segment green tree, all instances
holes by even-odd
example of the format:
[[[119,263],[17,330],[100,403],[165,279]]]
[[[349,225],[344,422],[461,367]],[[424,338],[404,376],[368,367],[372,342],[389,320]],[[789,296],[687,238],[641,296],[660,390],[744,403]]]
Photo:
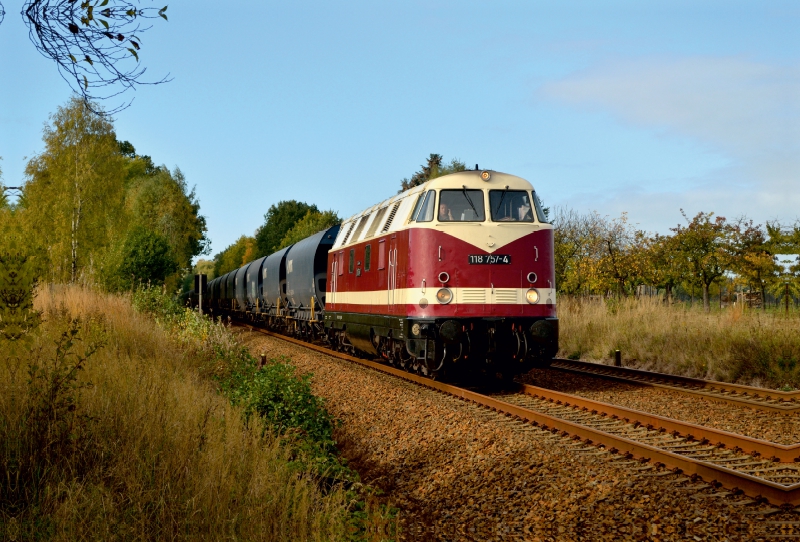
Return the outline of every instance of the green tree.
[[[290,230],[310,211],[320,213],[316,205],[311,205],[293,200],[289,200],[273,204],[264,216],[265,223],[256,230],[255,235],[256,257],[266,256],[279,250],[282,241]]]
[[[259,258],[256,255],[256,243],[254,237],[245,236],[241,236],[237,241],[218,254],[214,258],[214,276],[218,277],[236,269],[249,262]]]
[[[682,260],[677,254],[676,238],[672,236],[664,236],[658,234],[645,240],[644,255],[643,277],[646,282],[657,288],[663,287],[665,291],[664,301],[671,305],[674,288],[684,280],[685,266],[682,265]]]
[[[341,220],[334,211],[316,212],[309,210],[305,216],[299,221],[295,225],[287,234],[282,241],[279,248],[284,248],[328,228],[341,223]]]
[[[205,234],[207,230],[205,217],[199,214],[200,206],[193,189],[189,191],[183,173],[177,167],[171,174],[164,166],[142,175],[131,181],[126,196],[126,208],[132,226],[143,226],[151,228],[162,236],[170,246],[172,258],[183,269],[191,269],[191,260],[196,256],[208,253],[210,246]]]
[[[122,288],[128,288],[139,283],[162,284],[168,276],[177,271],[178,266],[173,258],[171,248],[166,239],[154,231],[143,227],[138,226],[129,230],[122,248],[122,258],[117,272],[119,284]]]
[[[734,266],[734,241],[737,228],[731,224],[723,217],[714,217],[714,213],[708,213],[700,212],[691,220],[681,211],[688,223],[685,227],[680,224],[671,229],[675,234],[677,247],[683,259],[685,274],[691,282],[702,286],[704,309],[710,311],[709,289],[711,284]]]
[[[774,282],[780,271],[779,267],[775,261],[776,250],[780,250],[783,240],[783,236],[779,225],[767,223],[767,236],[760,225],[754,225],[752,221],[742,221],[736,235],[735,242],[735,258],[733,268],[738,275],[749,285],[750,289],[760,291],[762,298],[762,308],[766,310],[765,296],[768,285]]]
[[[432,179],[453,173],[466,170],[465,163],[455,158],[448,164],[444,164],[442,155],[431,153],[426,161],[426,164],[422,165],[420,171],[416,172],[410,179],[406,178],[401,181],[401,192],[422,184]]]
[[[199,259],[196,263],[193,269],[193,274],[203,274],[207,275],[207,281],[213,280],[216,276],[214,272],[214,260]]]
[[[102,252],[110,243],[121,219],[124,195],[125,163],[119,151],[113,127],[108,120],[97,115],[80,98],[74,97],[51,116],[51,123],[44,128],[45,150],[26,165],[27,180],[19,203],[30,241],[45,248],[49,256],[51,280],[76,282],[81,276],[90,276],[102,256]]]

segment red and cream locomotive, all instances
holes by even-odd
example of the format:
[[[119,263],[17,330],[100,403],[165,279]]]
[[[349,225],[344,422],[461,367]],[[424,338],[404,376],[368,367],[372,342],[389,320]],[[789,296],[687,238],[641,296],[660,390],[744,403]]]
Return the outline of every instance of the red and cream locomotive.
[[[556,316],[552,226],[548,224],[532,185],[522,178],[499,172],[475,170],[443,176],[406,191],[353,216],[336,226],[209,282],[209,307],[216,313],[232,313],[289,333],[327,341],[336,349],[382,357],[386,362],[430,376],[486,370],[511,375],[526,371],[536,363],[547,363],[558,351],[558,320]]]

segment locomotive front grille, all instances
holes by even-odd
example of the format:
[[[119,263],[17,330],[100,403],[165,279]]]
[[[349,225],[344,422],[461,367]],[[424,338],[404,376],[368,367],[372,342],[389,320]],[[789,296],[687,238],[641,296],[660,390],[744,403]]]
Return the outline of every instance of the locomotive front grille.
[[[484,304],[486,301],[486,290],[482,288],[463,288],[459,290],[460,297],[459,303],[476,304]]]
[[[495,289],[494,302],[497,304],[514,304],[518,303],[518,293],[517,289]]]

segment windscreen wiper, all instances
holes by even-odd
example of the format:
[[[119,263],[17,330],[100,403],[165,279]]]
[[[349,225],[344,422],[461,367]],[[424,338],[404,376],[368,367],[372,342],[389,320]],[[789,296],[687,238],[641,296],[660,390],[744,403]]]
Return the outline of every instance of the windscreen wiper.
[[[480,215],[477,210],[467,192],[467,190],[466,185],[462,185],[462,190],[465,197],[473,210],[475,213],[477,219]]]
[[[509,186],[507,184],[501,194],[501,196],[500,201],[497,206],[494,212],[496,214],[499,210],[502,204],[505,195],[508,190]]]

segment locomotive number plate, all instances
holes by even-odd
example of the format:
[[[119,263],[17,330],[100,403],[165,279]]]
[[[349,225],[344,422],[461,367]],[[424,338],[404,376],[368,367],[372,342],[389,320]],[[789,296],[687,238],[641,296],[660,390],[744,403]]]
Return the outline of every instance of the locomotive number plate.
[[[511,255],[469,255],[468,260],[470,265],[475,264],[511,264]]]

